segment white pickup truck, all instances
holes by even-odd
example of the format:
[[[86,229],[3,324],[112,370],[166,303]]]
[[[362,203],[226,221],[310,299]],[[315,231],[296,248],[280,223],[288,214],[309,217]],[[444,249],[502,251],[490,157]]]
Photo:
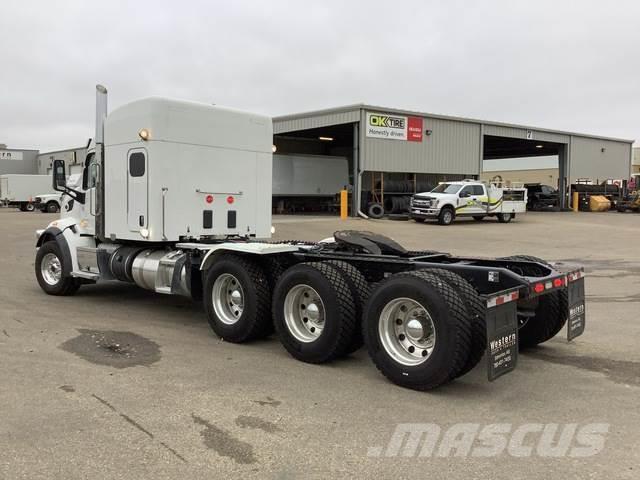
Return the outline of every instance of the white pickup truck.
[[[523,187],[504,187],[499,183],[486,183],[475,180],[461,180],[463,181],[445,182],[441,183],[430,192],[418,193],[412,198],[410,208],[410,217],[419,223],[429,219],[437,219],[441,225],[450,225],[457,217],[468,216],[479,222],[488,216],[497,216],[499,222],[508,224],[519,213],[526,212],[527,190]]]

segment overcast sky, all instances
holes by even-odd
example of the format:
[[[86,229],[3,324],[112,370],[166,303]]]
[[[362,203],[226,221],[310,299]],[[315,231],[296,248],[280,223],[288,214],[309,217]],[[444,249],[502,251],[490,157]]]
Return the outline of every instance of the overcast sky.
[[[58,1],[2,0],[0,19],[0,142],[12,147],[48,150],[83,145],[93,132],[95,83],[108,86],[110,109],[147,95],[161,95],[214,103],[272,115],[284,114],[361,102],[399,108],[509,122],[640,140],[640,2],[636,1],[390,1],[189,1]]]

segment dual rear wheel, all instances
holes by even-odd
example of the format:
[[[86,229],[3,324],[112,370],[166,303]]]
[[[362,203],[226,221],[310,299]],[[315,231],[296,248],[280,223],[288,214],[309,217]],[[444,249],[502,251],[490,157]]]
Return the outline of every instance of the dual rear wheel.
[[[325,363],[346,355],[358,349],[364,342],[372,359],[380,371],[396,384],[419,390],[426,390],[443,384],[471,370],[481,359],[485,346],[483,302],[473,287],[461,277],[445,270],[425,270],[395,274],[379,283],[374,293],[360,271],[349,263],[333,261],[299,263],[285,270],[275,282],[272,297],[268,296],[268,281],[263,269],[250,259],[236,255],[225,255],[209,270],[205,284],[205,305],[212,328],[220,337],[238,343],[268,335],[272,323],[283,346],[294,358],[309,363]]]

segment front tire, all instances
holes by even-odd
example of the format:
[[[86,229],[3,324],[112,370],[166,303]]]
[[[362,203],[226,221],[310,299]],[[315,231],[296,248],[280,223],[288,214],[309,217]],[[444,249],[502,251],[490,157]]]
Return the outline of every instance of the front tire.
[[[51,201],[46,204],[46,209],[47,213],[58,213],[60,210],[59,205],[55,202]]]
[[[453,208],[448,206],[443,208],[442,209],[438,217],[438,223],[441,225],[449,225],[454,221],[455,217],[455,212]]]
[[[66,296],[75,294],[80,287],[80,281],[70,276],[65,276],[64,272],[66,268],[64,264],[63,256],[58,245],[55,241],[47,241],[37,250],[35,265],[35,272],[38,283],[44,292],[50,295],[61,296]]]
[[[224,340],[234,343],[240,343],[264,337],[270,332],[270,296],[268,280],[262,268],[250,259],[237,255],[225,254],[214,262],[207,272],[204,289],[204,303],[208,321],[213,331]]]

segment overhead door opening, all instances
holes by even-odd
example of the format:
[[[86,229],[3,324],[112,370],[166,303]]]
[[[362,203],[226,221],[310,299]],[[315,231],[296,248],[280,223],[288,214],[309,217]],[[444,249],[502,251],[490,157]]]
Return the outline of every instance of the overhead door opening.
[[[527,207],[531,210],[557,210],[564,209],[567,204],[568,183],[567,178],[567,144],[530,139],[514,138],[490,135],[485,135],[483,139],[483,157],[481,178],[485,180],[501,181],[507,184],[524,184],[527,188],[529,197]]]
[[[278,214],[291,213],[336,213],[339,209],[338,198],[339,192],[353,184],[354,124],[341,124],[274,135],[273,178],[273,212]]]

